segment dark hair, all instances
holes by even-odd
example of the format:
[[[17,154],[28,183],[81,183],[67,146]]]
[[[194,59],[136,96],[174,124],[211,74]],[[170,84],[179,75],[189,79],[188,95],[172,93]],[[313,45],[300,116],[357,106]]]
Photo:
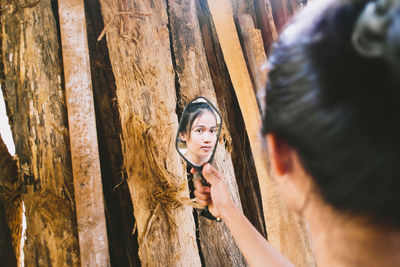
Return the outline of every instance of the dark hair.
[[[190,102],[186,107],[184,112],[181,117],[179,126],[178,131],[178,133],[189,133],[189,138],[190,136],[190,130],[192,127],[194,120],[201,115],[206,111],[208,111],[212,113],[214,117],[216,117],[212,108],[208,103],[204,102]]]
[[[393,65],[393,58],[389,60],[383,56],[370,57],[357,52],[352,42],[352,36],[357,20],[369,1],[342,1],[334,0],[316,8],[318,13],[313,10],[305,10],[288,26],[274,46],[269,59],[270,68],[267,86],[266,111],[263,121],[263,134],[272,132],[296,149],[306,170],[311,176],[325,201],[337,209],[352,214],[365,215],[377,222],[400,227],[400,131],[398,126],[400,117],[400,86],[398,69]],[[398,27],[393,34],[393,22],[399,23],[399,4],[396,11],[393,15],[392,23],[386,26],[391,29],[393,38],[397,38],[397,46],[392,48],[398,52],[400,47],[400,32]],[[400,55],[392,53],[398,64]]]

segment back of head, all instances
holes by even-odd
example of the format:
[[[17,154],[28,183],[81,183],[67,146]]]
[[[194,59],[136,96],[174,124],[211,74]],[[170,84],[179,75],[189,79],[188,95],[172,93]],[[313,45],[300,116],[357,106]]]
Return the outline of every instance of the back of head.
[[[316,6],[307,8],[292,21],[275,44],[269,59],[270,67],[267,89],[267,107],[263,123],[263,133],[274,132],[297,150],[305,168],[313,178],[318,189],[325,201],[341,211],[362,215],[366,215],[380,223],[389,224],[400,228],[400,163],[400,129],[398,125],[400,110],[400,0],[382,0],[376,1],[352,0],[318,0]]]

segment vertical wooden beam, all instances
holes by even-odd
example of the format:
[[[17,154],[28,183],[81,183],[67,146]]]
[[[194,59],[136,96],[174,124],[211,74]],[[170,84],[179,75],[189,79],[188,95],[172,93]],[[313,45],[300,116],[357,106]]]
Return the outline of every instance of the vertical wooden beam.
[[[243,116],[250,143],[262,194],[263,205],[268,237],[269,242],[278,249],[297,266],[310,266],[314,265],[314,261],[309,241],[303,220],[293,212],[288,210],[284,205],[280,199],[269,176],[267,169],[267,160],[262,149],[261,139],[259,135],[261,127],[261,118],[251,81],[236,30],[230,5],[229,0],[208,0],[209,7],[219,39],[224,57],[232,82]]]
[[[264,44],[265,52],[268,55],[270,48],[272,44],[278,37],[277,28],[274,21],[272,9],[271,5],[270,0],[255,0],[254,4],[256,8],[257,23],[261,30]]]
[[[82,266],[109,266],[109,260],[108,241],[106,228],[100,167],[95,119],[95,115],[91,80],[85,16],[83,0],[59,0],[59,11],[62,48],[68,116],[74,184],[81,262]]]
[[[271,8],[272,6],[272,11],[276,27],[278,32],[280,33],[288,18],[287,9],[287,0],[270,0]]]

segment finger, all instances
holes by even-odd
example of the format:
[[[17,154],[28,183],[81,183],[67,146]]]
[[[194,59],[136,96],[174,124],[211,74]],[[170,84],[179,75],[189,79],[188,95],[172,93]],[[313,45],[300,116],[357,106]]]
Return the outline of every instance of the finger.
[[[195,190],[201,193],[206,193],[210,192],[210,187],[208,186],[204,186],[201,181],[200,179],[196,179],[194,182],[194,184]]]
[[[190,173],[194,174],[195,173],[195,169],[193,168],[191,168]]]
[[[211,203],[211,201],[207,201],[199,199],[196,198],[196,203],[200,205],[201,206],[209,206]]]
[[[208,163],[204,165],[202,173],[204,177],[207,181],[207,182],[211,184],[211,185],[216,183],[219,182],[220,178],[220,175],[217,170],[216,170]]]
[[[196,199],[200,199],[206,201],[211,199],[211,197],[209,193],[203,194],[195,191],[194,194],[196,198]]]

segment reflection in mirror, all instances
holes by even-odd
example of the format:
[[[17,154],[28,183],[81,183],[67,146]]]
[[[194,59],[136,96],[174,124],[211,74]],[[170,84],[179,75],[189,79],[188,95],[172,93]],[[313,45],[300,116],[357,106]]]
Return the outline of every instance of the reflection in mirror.
[[[221,124],[222,120],[220,114],[214,106],[204,97],[198,97],[191,101],[185,108],[180,120],[176,142],[177,149],[181,156],[191,165],[195,167],[200,167],[207,162],[211,162],[214,154],[217,142],[221,129]]]

